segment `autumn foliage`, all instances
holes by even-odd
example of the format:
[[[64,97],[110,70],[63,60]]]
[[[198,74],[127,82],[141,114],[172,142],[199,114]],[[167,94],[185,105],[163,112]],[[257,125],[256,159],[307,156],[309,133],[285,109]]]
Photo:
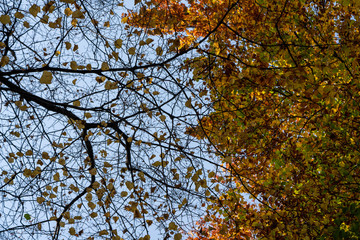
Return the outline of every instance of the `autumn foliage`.
[[[149,0],[136,0],[132,11],[122,1],[102,0],[71,0],[45,1],[28,0],[24,1],[1,1],[0,7],[0,192],[2,199],[0,210],[0,238],[9,239],[148,239],[158,238],[179,240],[186,236],[193,240],[284,239],[359,239],[360,197],[360,82],[359,78],[360,46],[360,2],[356,0]]]
[[[360,210],[359,167],[360,108],[359,53],[360,2],[355,0],[329,1],[286,0],[274,1],[269,0],[219,1],[206,0],[192,1],[159,0],[143,7],[140,12],[132,15],[131,24],[175,36],[173,42],[180,41],[174,50],[180,53],[196,49],[198,56],[187,60],[188,68],[192,71],[194,79],[206,82],[214,112],[201,119],[197,128],[189,129],[188,133],[208,141],[209,148],[222,158],[224,172],[215,178],[226,189],[219,198],[211,198],[207,216],[203,218],[197,231],[191,239],[247,239],[251,238],[278,239],[358,239]],[[245,201],[244,194],[255,202]]]

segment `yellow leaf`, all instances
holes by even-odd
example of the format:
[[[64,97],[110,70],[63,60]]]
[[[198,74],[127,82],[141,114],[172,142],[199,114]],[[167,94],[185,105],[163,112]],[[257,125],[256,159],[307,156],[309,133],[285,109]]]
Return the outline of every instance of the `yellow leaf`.
[[[75,106],[79,107],[80,106],[80,102],[81,101],[77,100],[73,102],[73,106]]]
[[[37,202],[40,204],[44,202],[45,200],[45,198],[43,197],[37,197]]]
[[[10,16],[8,15],[1,15],[0,18],[0,22],[5,25],[8,24],[10,24],[11,20],[10,21]]]
[[[64,11],[65,15],[68,16],[69,16],[73,13],[71,9],[70,8],[66,8]]]
[[[212,170],[208,175],[209,178],[213,178],[215,175],[215,174]]]
[[[23,175],[26,177],[30,177],[30,176],[32,172],[31,170],[26,168],[27,169],[24,169]]]
[[[174,235],[174,240],[181,240],[182,239],[182,235],[179,233],[178,233]]]
[[[0,42],[0,47],[1,49],[6,47],[6,44],[2,42]]]
[[[71,61],[70,64],[71,69],[76,70],[77,70],[78,66],[76,61]]]
[[[87,64],[86,67],[86,69],[90,71],[92,68],[91,64]]]
[[[92,117],[91,113],[87,112],[85,112],[84,115],[86,118],[91,118]]]
[[[117,48],[121,48],[122,47],[122,43],[123,41],[121,39],[117,39],[115,42],[115,47]]]
[[[26,156],[30,156],[33,155],[33,151],[31,150],[27,150],[25,153]]]
[[[0,65],[2,67],[3,67],[8,64],[9,61],[9,57],[8,56],[4,56],[1,58]]]
[[[109,162],[104,162],[104,167],[112,167],[112,164],[108,163]]]
[[[136,51],[135,47],[132,47],[128,49],[128,53],[131,55],[134,55]]]
[[[30,24],[26,21],[24,21],[23,24],[24,27],[29,28],[30,26]]]
[[[125,197],[129,194],[125,191],[122,191],[120,195],[122,196],[120,197]]]
[[[161,47],[160,46],[156,48],[156,51],[157,55],[161,56],[163,53],[163,51]]]
[[[170,222],[169,225],[169,230],[177,230],[178,226],[173,222]]]
[[[146,44],[149,44],[154,41],[153,39],[149,38],[146,40]]]
[[[103,62],[101,66],[101,70],[105,71],[109,70],[109,66],[107,62]]]
[[[69,233],[72,235],[75,235],[76,233],[75,229],[72,227],[69,229]]]
[[[37,15],[40,11],[40,7],[38,5],[34,4],[29,8],[29,10],[30,14],[34,16],[32,17],[36,17]]]
[[[60,179],[60,174],[57,172],[53,177],[53,178],[55,181],[59,181]]]
[[[110,25],[109,21],[107,21],[104,23],[104,27],[110,27]]]
[[[123,17],[121,21],[121,23],[127,23],[128,18],[127,17]]]
[[[75,0],[60,0],[60,2],[69,3],[70,4],[74,4],[75,2]]]
[[[51,72],[47,71],[44,71],[40,79],[40,83],[43,84],[51,84],[52,80],[53,77]]]
[[[142,218],[142,216],[138,209],[135,209],[134,214],[134,218]]]
[[[117,83],[116,82],[108,81],[106,82],[104,88],[105,86],[105,89],[109,90],[113,89],[117,89],[118,87]]]
[[[93,168],[89,170],[89,173],[92,175],[96,175],[97,171],[96,168]]]
[[[95,218],[99,215],[95,212],[93,212],[89,215],[93,218]]]
[[[134,184],[132,182],[128,181],[125,183],[128,189],[131,190],[134,186]]]
[[[48,153],[46,152],[42,152],[42,158],[45,159],[49,159],[50,157]]]
[[[66,49],[69,50],[71,48],[72,44],[69,42],[65,42]]]
[[[47,24],[49,19],[49,16],[48,15],[44,15],[40,20],[40,22]]]
[[[24,17],[24,16],[25,15],[20,12],[16,12],[14,15],[16,18],[21,19]]]
[[[101,230],[99,233],[100,236],[104,235],[108,235],[109,234],[107,230]]]
[[[72,18],[75,18],[73,19],[78,18],[84,19],[85,17],[83,13],[79,10],[76,10],[76,11],[72,13]]]
[[[191,108],[192,108],[191,102],[191,98],[190,98],[186,101],[185,105],[186,107]]]
[[[135,5],[141,2],[141,0],[135,0],[134,2],[134,6]]]
[[[152,164],[155,168],[156,167],[161,166],[162,165],[160,161],[157,161]]]
[[[97,205],[92,202],[89,202],[88,205],[92,210],[95,209],[96,206]]]
[[[166,116],[165,115],[161,115],[160,117],[161,121],[163,121],[164,122],[166,118]]]

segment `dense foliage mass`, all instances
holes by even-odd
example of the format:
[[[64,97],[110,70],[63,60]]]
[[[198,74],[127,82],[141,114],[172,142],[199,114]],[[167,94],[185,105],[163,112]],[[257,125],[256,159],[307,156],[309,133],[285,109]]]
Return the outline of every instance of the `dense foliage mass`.
[[[192,239],[338,239],[358,239],[360,210],[359,167],[360,108],[359,53],[360,2],[353,0],[332,1],[284,0],[237,0],[162,1],[152,1],[153,5],[133,15],[132,23],[136,25],[162,29],[178,39],[183,50],[196,48],[200,56],[187,60],[195,79],[206,81],[212,100],[214,112],[200,121],[198,127],[187,131],[193,135],[207,140],[210,148],[221,157],[225,170],[218,178],[219,182],[233,187],[223,193],[220,199],[212,199],[206,216],[199,222],[200,226]],[[247,192],[254,201],[253,205],[243,199]],[[198,38],[207,37],[206,44],[198,44]]]

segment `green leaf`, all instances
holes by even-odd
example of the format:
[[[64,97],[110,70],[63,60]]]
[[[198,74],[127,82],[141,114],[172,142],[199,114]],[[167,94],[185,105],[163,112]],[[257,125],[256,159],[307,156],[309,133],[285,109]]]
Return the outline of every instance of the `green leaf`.
[[[26,220],[30,220],[31,218],[31,216],[27,213],[23,215],[25,216],[24,217]]]

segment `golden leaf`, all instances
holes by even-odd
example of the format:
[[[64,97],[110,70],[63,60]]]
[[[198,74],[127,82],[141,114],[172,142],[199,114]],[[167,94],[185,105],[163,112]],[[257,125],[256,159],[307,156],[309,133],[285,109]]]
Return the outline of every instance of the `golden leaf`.
[[[5,25],[8,24],[12,23],[11,22],[10,17],[9,15],[1,15],[0,18],[0,22]]]
[[[59,181],[60,179],[60,174],[57,172],[53,177],[53,178],[55,181]]]
[[[117,39],[115,42],[115,47],[117,48],[121,48],[122,46],[122,41],[123,43],[122,39]]]
[[[51,72],[47,71],[44,71],[40,79],[40,83],[43,84],[51,84],[52,80],[53,77]]]
[[[104,235],[108,235],[109,234],[107,230],[101,230],[99,233],[100,236]]]
[[[24,14],[20,12],[17,12],[14,14],[15,18],[22,19],[24,16]]]
[[[65,15],[68,16],[69,16],[73,13],[71,9],[69,8],[65,8],[64,11]]]
[[[101,66],[101,70],[105,71],[109,70],[109,66],[107,62],[103,62]]]
[[[4,56],[1,58],[0,65],[2,67],[3,67],[9,63],[9,57],[8,56]]]
[[[76,10],[76,11],[72,13],[72,18],[76,19],[77,18],[84,19],[85,17],[83,13],[84,12],[79,11],[81,10]]]
[[[156,48],[156,54],[160,56],[163,54],[163,51],[161,47],[160,46]]]
[[[71,235],[75,235],[76,233],[75,228],[71,227],[69,230],[69,232]]]
[[[32,17],[36,17],[37,15],[40,11],[40,7],[38,5],[34,4],[29,8],[29,10],[30,14],[34,16]]]
[[[70,68],[74,70],[77,70],[78,66],[77,62],[75,61],[71,61],[70,64]]]
[[[177,230],[178,226],[173,222],[170,222],[169,225],[169,230]]]
[[[129,190],[133,189],[134,185],[132,182],[128,181],[124,184],[126,184],[126,186]]]
[[[73,102],[73,106],[79,107],[80,106],[80,102],[81,101],[77,100]]]
[[[86,118],[91,118],[92,117],[91,113],[87,112],[85,112],[84,115]]]
[[[137,52],[136,51],[135,47],[132,47],[128,49],[128,53],[131,55],[133,55]]]
[[[112,167],[112,164],[108,163],[109,162],[104,162],[104,167]]]
[[[37,202],[40,204],[44,202],[45,200],[45,198],[43,197],[37,197]]]
[[[106,82],[104,87],[106,88],[104,89],[110,90],[119,88],[118,87],[118,86],[116,82],[108,81]]]
[[[89,203],[92,199],[92,194],[91,193],[87,193],[85,197],[85,198]]]
[[[48,153],[46,152],[42,152],[42,158],[45,159],[49,159],[50,157]]]
[[[25,153],[26,156],[30,156],[33,155],[33,151],[31,150],[27,150]]]
[[[182,239],[182,235],[179,233],[178,233],[174,235],[174,240],[181,240]]]
[[[92,202],[88,202],[89,209],[90,207],[92,210],[95,209],[96,206],[97,205]]]
[[[191,98],[190,98],[186,101],[185,105],[186,107],[191,108],[192,108],[191,102]]]
[[[153,39],[149,38],[146,40],[146,44],[149,44],[154,41]]]
[[[89,173],[92,175],[96,175],[97,171],[96,168],[93,168],[89,170]]]

